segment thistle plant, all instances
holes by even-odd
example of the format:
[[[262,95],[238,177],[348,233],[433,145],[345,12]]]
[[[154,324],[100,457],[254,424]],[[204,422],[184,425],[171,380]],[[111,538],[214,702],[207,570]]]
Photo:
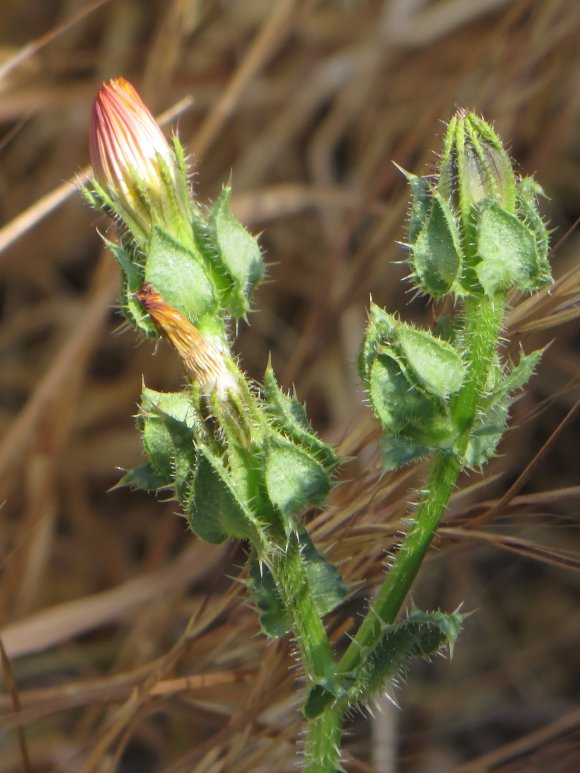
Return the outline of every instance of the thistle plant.
[[[193,534],[214,544],[231,538],[245,541],[248,555],[247,588],[267,637],[294,636],[306,687],[303,710],[307,725],[303,765],[309,771],[334,771],[339,768],[343,716],[348,709],[365,704],[416,657],[428,657],[453,647],[463,622],[462,614],[414,610],[397,619],[462,470],[480,467],[494,455],[505,429],[511,402],[532,374],[542,353],[522,354],[516,364],[502,356],[502,327],[509,291],[533,292],[550,282],[547,231],[536,204],[542,189],[530,178],[518,179],[494,129],[473,114],[459,111],[448,124],[437,175],[421,177],[405,172],[412,193],[408,243],[412,281],[419,292],[456,309],[455,318],[438,320],[433,331],[418,329],[373,304],[359,357],[359,370],[373,410],[382,428],[383,467],[388,471],[423,457],[432,456],[431,470],[407,532],[364,619],[341,658],[335,658],[323,618],[345,600],[348,591],[338,571],[314,546],[303,520],[308,507],[323,507],[340,463],[335,450],[316,435],[300,403],[281,389],[269,364],[260,383],[248,381],[231,350],[237,323],[250,312],[252,292],[264,275],[263,257],[255,238],[231,215],[229,186],[210,207],[198,202],[191,191],[185,152],[176,136],[169,144],[133,87],[121,78],[102,85],[94,102],[90,142],[94,179],[84,193],[91,204],[116,219],[119,238],[109,246],[122,272],[122,313],[140,334],[168,339],[182,360],[189,379],[182,390],[169,393],[143,388],[137,422],[146,455],[146,463],[126,473],[121,484],[174,497]]]

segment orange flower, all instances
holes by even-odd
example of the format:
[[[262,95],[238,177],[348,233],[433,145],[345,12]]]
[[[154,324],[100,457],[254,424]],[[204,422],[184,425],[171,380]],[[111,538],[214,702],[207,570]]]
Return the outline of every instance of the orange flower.
[[[206,395],[216,391],[220,398],[224,398],[230,390],[238,391],[238,386],[234,375],[228,368],[221,350],[215,343],[208,339],[176,309],[165,302],[161,295],[148,284],[144,284],[137,292],[135,296],[147,311],[159,332],[171,341],[194,380]]]
[[[90,126],[89,144],[91,161],[96,180],[137,222],[146,232],[150,229],[152,220],[152,208],[163,194],[166,182],[162,171],[167,170],[170,179],[176,180],[179,171],[176,157],[158,125],[132,85],[123,78],[116,78],[103,84],[98,91],[93,104]]]

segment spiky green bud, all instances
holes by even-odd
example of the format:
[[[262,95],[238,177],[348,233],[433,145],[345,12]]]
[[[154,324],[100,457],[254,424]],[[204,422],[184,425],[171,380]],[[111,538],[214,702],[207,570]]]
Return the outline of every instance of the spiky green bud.
[[[472,113],[460,109],[449,123],[444,138],[443,150],[436,178],[421,178],[405,173],[413,192],[409,226],[409,241],[415,278],[420,289],[436,298],[452,293],[457,296],[482,293],[492,297],[513,288],[528,291],[536,290],[551,281],[549,266],[547,262],[547,232],[538,210],[536,199],[541,190],[531,179],[517,180],[509,155],[491,125]]]

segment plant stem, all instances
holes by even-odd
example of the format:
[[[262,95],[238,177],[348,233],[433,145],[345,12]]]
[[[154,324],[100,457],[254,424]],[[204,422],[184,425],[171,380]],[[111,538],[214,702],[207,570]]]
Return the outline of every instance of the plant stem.
[[[277,586],[287,611],[291,617],[293,631],[299,646],[306,675],[311,685],[331,678],[335,664],[330,645],[321,617],[316,607],[301,555],[298,540],[295,535],[291,536],[287,550],[277,553],[271,563],[271,569]]]
[[[338,706],[333,706],[333,711],[327,710],[314,719],[309,721],[308,725],[304,752],[305,756],[304,770],[308,773],[335,773],[339,765],[342,730],[342,722],[344,713],[347,707],[345,703]]]
[[[388,573],[356,635],[337,665],[338,675],[356,671],[365,652],[377,644],[383,626],[394,621],[421,566],[463,466],[461,460],[466,450],[479,405],[484,394],[494,360],[502,325],[504,306],[503,295],[492,298],[478,296],[466,300],[464,334],[465,357],[468,367],[464,385],[451,405],[453,422],[458,431],[458,438],[454,455],[439,452],[436,456],[429,476],[426,493],[415,515],[414,522],[395,556]],[[338,702],[327,707],[308,729],[306,749],[329,751],[324,745],[323,733],[330,739],[341,733],[345,703]],[[338,763],[338,752],[333,760],[326,756],[320,767],[311,767],[312,771],[336,771]]]

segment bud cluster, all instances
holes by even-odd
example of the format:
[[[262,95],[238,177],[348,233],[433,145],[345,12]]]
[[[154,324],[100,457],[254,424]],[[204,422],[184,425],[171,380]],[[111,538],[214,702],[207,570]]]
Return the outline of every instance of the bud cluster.
[[[162,393],[144,387],[137,421],[148,462],[126,473],[121,484],[174,495],[194,533],[211,544],[232,538],[249,540],[253,547],[253,576],[249,586],[259,607],[263,628],[273,636],[285,632],[288,616],[269,574],[276,555],[292,548],[299,553],[307,577],[320,587],[315,600],[320,614],[325,614],[344,598],[345,590],[338,572],[314,548],[300,521],[306,506],[322,503],[329,491],[338,459],[332,448],[317,438],[300,403],[281,392],[269,367],[261,388],[248,384],[230,353],[227,323],[247,316],[252,292],[265,275],[258,242],[230,213],[230,189],[226,187],[211,208],[205,208],[192,197],[182,148],[176,136],[171,147],[133,87],[121,77],[101,86],[95,99],[91,120],[90,149],[95,178],[86,194],[92,204],[111,214],[121,226],[120,243],[108,243],[122,271],[124,313],[139,331],[168,338],[181,358],[192,382],[182,392]]]
[[[409,226],[409,244],[414,275],[419,289],[437,299],[450,293],[460,297],[482,293],[490,297],[513,288],[526,292],[536,291],[551,281],[547,232],[537,206],[537,197],[542,194],[541,187],[530,178],[516,179],[508,154],[491,126],[473,114],[460,110],[451,120],[448,126],[436,181],[405,173],[413,193]]]
[[[508,289],[531,292],[551,282],[548,258],[548,234],[536,203],[542,189],[530,178],[516,179],[508,154],[491,126],[473,114],[460,110],[448,124],[437,176],[421,177],[404,172],[412,190],[408,243],[412,276],[419,290],[437,300],[449,295],[465,303],[484,301],[501,306]],[[358,365],[374,410],[384,429],[384,465],[389,469],[436,450],[458,455],[462,463],[478,466],[492,456],[504,431],[513,392],[525,384],[540,356],[538,352],[523,358],[517,366],[502,367],[496,357],[467,445],[462,437],[465,427],[454,420],[453,407],[472,363],[465,345],[465,315],[452,322],[442,318],[438,323],[438,336],[402,323],[373,305]]]

